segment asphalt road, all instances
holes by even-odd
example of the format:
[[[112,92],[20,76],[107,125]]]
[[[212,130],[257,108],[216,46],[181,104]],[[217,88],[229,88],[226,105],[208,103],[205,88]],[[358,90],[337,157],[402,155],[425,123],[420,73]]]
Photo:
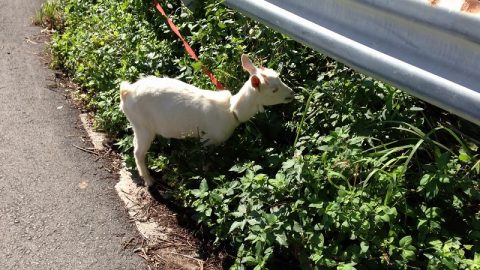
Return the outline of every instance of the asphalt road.
[[[81,137],[86,135],[79,124],[78,112],[67,104],[62,89],[49,90],[47,86],[53,82],[54,74],[39,57],[46,46],[34,37],[40,33],[40,28],[31,26],[32,16],[43,0],[0,0],[0,269],[145,269],[145,263],[130,249],[123,250],[123,243],[136,235],[135,229],[128,221],[128,216],[114,190],[115,179],[101,167],[102,162],[95,162],[95,157],[71,146],[91,147]]]

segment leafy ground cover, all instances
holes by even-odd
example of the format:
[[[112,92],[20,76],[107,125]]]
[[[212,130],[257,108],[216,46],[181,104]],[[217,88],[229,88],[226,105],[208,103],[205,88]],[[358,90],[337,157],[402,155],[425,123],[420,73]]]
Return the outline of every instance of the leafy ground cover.
[[[297,91],[296,102],[274,107],[239,128],[226,144],[219,147],[204,149],[197,140],[156,140],[149,153],[149,166],[158,175],[158,180],[172,187],[165,195],[171,200],[194,211],[193,220],[198,223],[199,232],[210,235],[218,245],[229,245],[236,256],[231,268],[267,268],[280,259],[304,269],[480,269],[480,214],[478,128],[458,118],[418,100],[393,87],[356,72],[345,66],[233,11],[216,1],[209,0],[189,11],[178,2],[164,4],[167,11],[199,54],[201,59],[229,89],[235,92],[248,77],[239,64],[240,55],[246,52],[252,54],[258,64],[281,70],[282,78]],[[201,64],[192,61],[185,53],[182,46],[149,1],[129,0],[76,1],[67,0],[58,4],[64,8],[63,20],[52,44],[54,64],[63,67],[82,88],[81,96],[90,109],[96,113],[98,127],[117,137],[117,147],[125,153],[128,164],[133,168],[131,134],[127,121],[118,108],[118,85],[121,80],[135,80],[143,75],[171,76],[207,89],[214,89],[201,70]]]

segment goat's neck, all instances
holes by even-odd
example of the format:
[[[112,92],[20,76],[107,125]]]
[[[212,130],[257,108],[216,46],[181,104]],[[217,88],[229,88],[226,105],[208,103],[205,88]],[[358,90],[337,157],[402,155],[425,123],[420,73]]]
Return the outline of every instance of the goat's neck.
[[[236,116],[240,122],[246,122],[257,113],[263,109],[262,105],[258,103],[255,93],[256,90],[249,85],[247,81],[237,94],[231,97],[230,104],[230,109]]]

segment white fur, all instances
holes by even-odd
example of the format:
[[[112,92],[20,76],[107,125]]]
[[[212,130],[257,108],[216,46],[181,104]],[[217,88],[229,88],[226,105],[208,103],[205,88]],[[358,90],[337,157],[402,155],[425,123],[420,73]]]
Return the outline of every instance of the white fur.
[[[134,134],[134,156],[139,173],[144,179],[148,186],[153,185],[153,180],[148,171],[145,162],[145,156],[156,134],[168,138],[176,138],[199,137],[206,145],[219,144],[227,140],[239,124],[248,120],[266,106],[290,102],[293,98],[293,91],[280,80],[277,73],[270,69],[254,67],[247,55],[242,55],[242,65],[251,75],[249,79],[235,96],[228,91],[217,91],[203,90],[175,79],[168,78],[146,77],[134,83],[122,82],[120,86],[120,107],[127,117],[133,128]]]

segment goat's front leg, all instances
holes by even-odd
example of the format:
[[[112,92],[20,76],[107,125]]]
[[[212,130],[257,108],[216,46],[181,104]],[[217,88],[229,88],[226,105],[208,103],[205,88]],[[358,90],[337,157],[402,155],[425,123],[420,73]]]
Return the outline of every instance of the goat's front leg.
[[[153,178],[150,174],[146,165],[146,154],[155,136],[156,135],[141,129],[134,129],[134,154],[135,160],[139,174],[144,180],[146,185],[149,187],[153,186],[154,182]]]
[[[200,141],[204,147],[215,146],[213,145],[218,145],[223,141],[218,138],[219,137],[213,136],[211,134],[203,133],[204,134],[200,134]]]
[[[212,164],[213,165],[211,160],[212,159],[208,158],[212,152],[213,146],[220,144],[216,140],[205,135],[200,139],[200,140],[202,144],[203,148],[202,152],[204,156],[203,161],[204,159],[204,162],[202,168],[204,172],[209,171],[209,170]]]

